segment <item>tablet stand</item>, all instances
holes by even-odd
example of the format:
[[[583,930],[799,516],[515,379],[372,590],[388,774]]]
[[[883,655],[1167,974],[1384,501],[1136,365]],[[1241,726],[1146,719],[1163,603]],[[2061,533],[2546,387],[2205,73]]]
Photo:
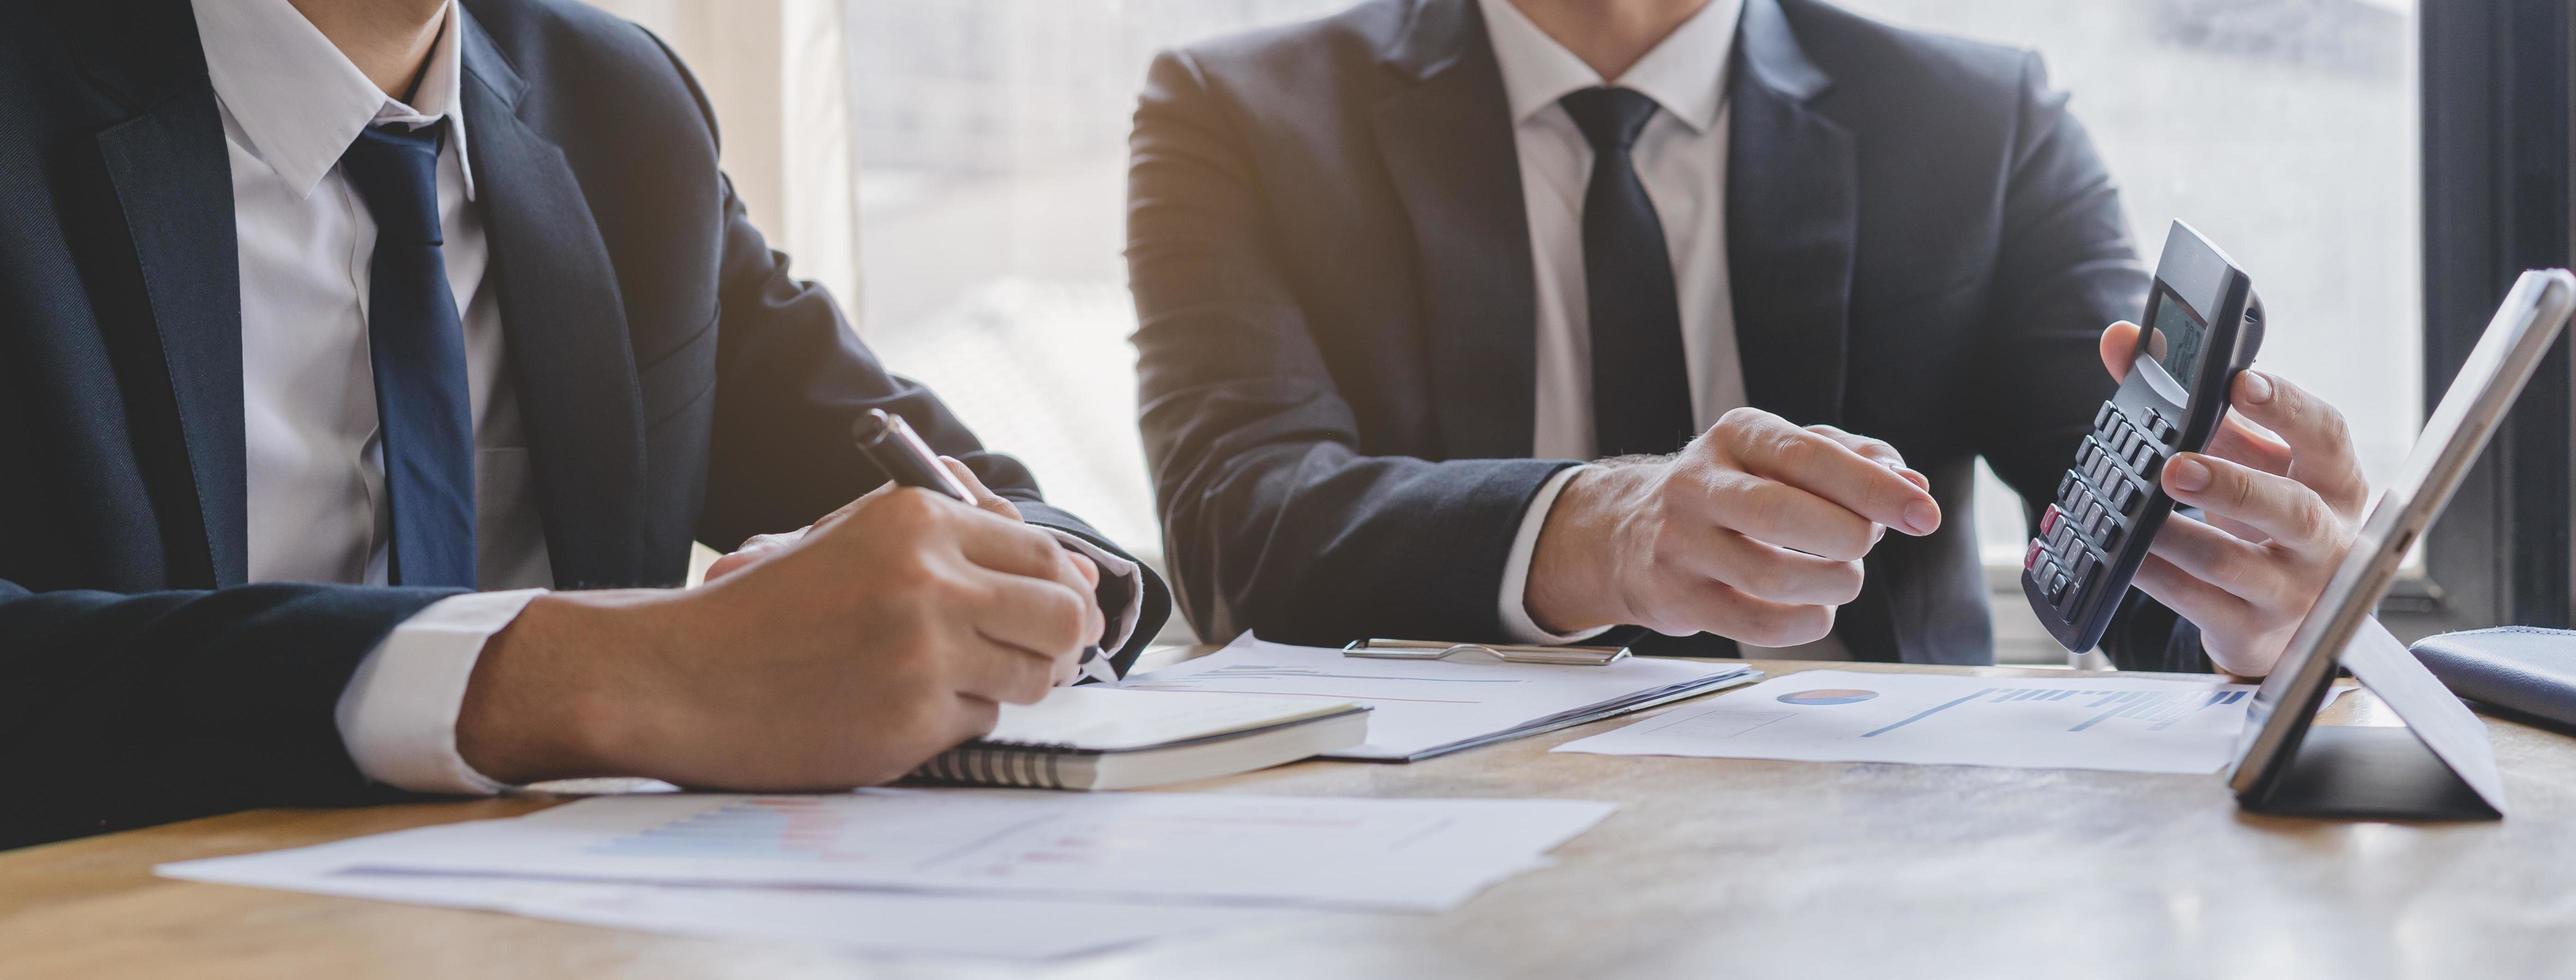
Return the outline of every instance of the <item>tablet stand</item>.
[[[2502,782],[2484,724],[2419,663],[2404,645],[2373,620],[2359,630],[2343,652],[2342,665],[2407,724],[2406,728],[2315,725],[2313,704],[2285,761],[2253,790],[2238,797],[2245,809],[2266,813],[2334,818],[2425,820],[2491,820],[2503,817]]]

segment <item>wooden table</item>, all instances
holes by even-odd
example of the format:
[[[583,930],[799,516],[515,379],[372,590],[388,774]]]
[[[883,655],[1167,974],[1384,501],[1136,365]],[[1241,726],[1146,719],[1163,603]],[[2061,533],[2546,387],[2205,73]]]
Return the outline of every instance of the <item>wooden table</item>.
[[[1634,720],[1623,719],[1411,765],[1307,763],[1212,784],[1225,792],[1370,796],[1541,797],[1617,801],[1620,811],[1558,851],[1556,866],[1509,880],[1448,915],[1283,916],[1280,923],[1029,968],[1032,974],[1066,977],[2121,976],[2162,977],[2485,977],[2576,973],[2576,740],[2506,721],[2491,721],[2513,815],[2501,823],[2416,826],[2275,819],[2241,813],[2218,777],[1548,754],[1549,746]],[[530,812],[549,800],[503,800],[354,810],[254,812],[0,854],[0,977],[421,977],[978,975],[1007,969],[990,963],[870,960],[819,948],[677,938],[471,912],[159,880],[154,863],[289,847],[418,825]],[[2335,723],[2393,723],[2375,701],[2357,693],[2329,710]],[[1815,665],[1762,663],[1775,676]],[[1995,675],[2055,672],[1985,668]]]

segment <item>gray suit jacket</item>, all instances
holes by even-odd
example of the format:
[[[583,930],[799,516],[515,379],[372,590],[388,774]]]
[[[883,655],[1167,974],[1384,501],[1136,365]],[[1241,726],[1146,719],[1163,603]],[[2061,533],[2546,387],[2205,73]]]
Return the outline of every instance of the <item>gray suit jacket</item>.
[[[1133,133],[1128,256],[1140,321],[1141,417],[1179,602],[1201,634],[1325,642],[1364,636],[1496,639],[1501,567],[1527,504],[1563,460],[1531,459],[1534,385],[1532,261],[1506,98],[1475,0],[1376,0],[1329,19],[1167,52],[1152,67]],[[1839,616],[1836,636],[1861,659],[1988,663],[1992,634],[1970,503],[1974,459],[1982,457],[2028,501],[2044,506],[2110,384],[2096,358],[2098,330],[2141,309],[2148,278],[2129,240],[2116,191],[2090,142],[2028,53],[1892,28],[1811,0],[1748,0],[1732,66],[1726,233],[1740,352],[1751,404],[1802,424],[1828,423],[1888,440],[1930,478],[1950,520],[1928,539],[1890,535],[1867,560],[1867,587]],[[2134,596],[2106,645],[2125,667],[2205,670],[2195,634],[2163,609]],[[1695,652],[1731,653],[1731,644],[1700,637]]]

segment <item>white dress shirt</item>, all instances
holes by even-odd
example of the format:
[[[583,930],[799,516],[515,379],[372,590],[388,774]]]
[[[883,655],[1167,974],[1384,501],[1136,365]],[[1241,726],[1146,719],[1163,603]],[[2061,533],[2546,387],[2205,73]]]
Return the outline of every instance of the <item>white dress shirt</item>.
[[[1595,154],[1559,99],[1596,85],[1628,88],[1651,98],[1660,109],[1639,135],[1630,155],[1661,225],[1673,271],[1695,427],[1704,431],[1726,412],[1747,403],[1734,323],[1726,246],[1725,185],[1728,148],[1727,74],[1743,0],[1710,0],[1615,81],[1607,81],[1507,0],[1479,0],[1512,118],[1534,269],[1536,387],[1533,452],[1539,458],[1589,459],[1595,455],[1590,337],[1582,237],[1582,211]],[[1524,600],[1530,565],[1547,512],[1575,470],[1569,468],[1544,485],[1525,514],[1507,559],[1498,605],[1505,627],[1520,642],[1571,643],[1602,631],[1552,635],[1534,623]],[[1835,647],[1819,649],[1798,649],[1798,656],[1833,656]]]
[[[358,768],[371,779],[416,791],[487,792],[498,787],[465,764],[454,748],[454,724],[472,667],[488,637],[510,621],[551,577],[515,400],[481,217],[474,207],[467,129],[460,110],[460,19],[450,10],[410,103],[388,98],[286,0],[196,0],[193,6],[227,141],[240,265],[249,578],[253,581],[387,583],[390,531],[367,329],[375,222],[337,162],[362,129],[375,124],[446,127],[437,172],[444,265],[462,323],[476,445],[478,580],[484,588],[515,589],[443,600],[398,627],[364,660],[338,705],[338,725]]]

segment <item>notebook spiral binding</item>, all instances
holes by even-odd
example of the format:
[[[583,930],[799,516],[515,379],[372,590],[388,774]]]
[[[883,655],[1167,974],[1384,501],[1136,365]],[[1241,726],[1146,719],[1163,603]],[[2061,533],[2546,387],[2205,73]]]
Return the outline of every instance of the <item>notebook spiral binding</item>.
[[[1065,789],[1059,762],[1072,747],[1062,743],[983,742],[970,742],[941,753],[912,772],[905,781],[922,784],[1051,789]]]

